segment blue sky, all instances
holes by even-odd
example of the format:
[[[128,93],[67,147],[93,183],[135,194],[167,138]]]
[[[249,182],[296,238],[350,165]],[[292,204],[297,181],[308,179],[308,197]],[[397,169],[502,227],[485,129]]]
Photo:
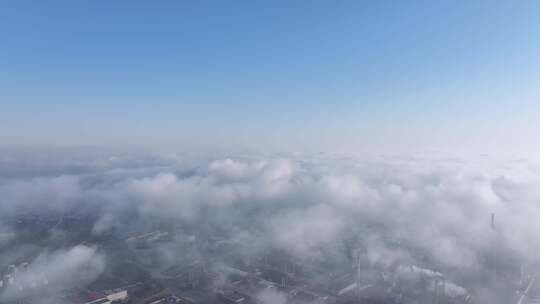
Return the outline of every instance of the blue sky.
[[[0,146],[22,145],[156,147],[181,149],[187,147],[209,148],[312,149],[363,149],[367,147],[402,148],[450,148],[476,146],[486,149],[517,147],[536,150],[540,115],[540,1],[152,1],[43,1],[5,0],[0,5]]]

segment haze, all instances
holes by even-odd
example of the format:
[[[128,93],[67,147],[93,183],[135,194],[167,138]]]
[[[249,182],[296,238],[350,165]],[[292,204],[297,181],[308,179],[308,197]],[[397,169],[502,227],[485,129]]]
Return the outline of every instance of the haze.
[[[6,1],[0,2],[0,304],[194,303],[201,304],[356,304],[360,303],[521,304],[539,303],[540,163],[538,159],[540,122],[540,2],[534,1],[138,1]]]

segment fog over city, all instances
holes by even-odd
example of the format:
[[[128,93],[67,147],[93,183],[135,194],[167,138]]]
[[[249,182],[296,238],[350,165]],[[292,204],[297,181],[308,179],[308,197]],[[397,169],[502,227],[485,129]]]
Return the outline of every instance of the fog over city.
[[[287,267],[313,268],[313,275],[302,280],[330,288],[334,278],[331,273],[351,274],[350,282],[376,286],[407,285],[404,280],[414,281],[417,269],[428,281],[435,273],[444,277],[446,286],[455,286],[462,299],[440,299],[462,303],[506,303],[514,298],[520,280],[526,280],[538,264],[540,241],[537,237],[540,193],[536,186],[540,177],[540,163],[523,159],[497,159],[487,156],[463,158],[433,153],[420,156],[385,156],[361,157],[325,154],[303,155],[246,155],[211,158],[164,155],[81,154],[59,158],[52,155],[44,157],[19,156],[5,152],[0,159],[1,263],[7,267],[16,264],[15,282],[4,281],[0,299],[7,302],[39,295],[42,301],[51,297],[50,303],[70,303],[62,293],[117,276],[111,269],[124,267],[129,259],[135,274],[122,274],[118,284],[141,282],[141,272],[145,272],[144,281],[175,281],[164,274],[172,267],[187,267],[196,261],[205,263],[206,271],[215,271],[218,275],[207,277],[213,289],[227,288],[227,272],[219,269],[225,267],[247,272],[262,260],[282,256],[290,260],[285,267],[276,260],[273,268],[284,267],[291,277],[302,276]],[[259,291],[252,297],[261,303],[288,303],[290,296],[284,287]],[[413,285],[376,295],[389,301],[417,292],[420,286]],[[130,247],[136,238],[155,231],[166,235],[166,240],[144,240],[145,245]]]
[[[0,304],[540,304],[540,11],[540,0],[515,1],[251,0],[68,1],[2,0],[0,12]]]

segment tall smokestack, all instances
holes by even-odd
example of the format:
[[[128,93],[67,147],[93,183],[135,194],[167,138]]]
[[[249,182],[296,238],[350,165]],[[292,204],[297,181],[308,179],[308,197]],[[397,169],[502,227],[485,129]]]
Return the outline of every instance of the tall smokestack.
[[[498,279],[498,238],[495,238],[495,247],[493,260],[493,268],[494,266],[493,272],[494,276],[493,278],[495,283],[497,283]],[[491,228],[495,233],[495,213],[491,213]]]
[[[357,292],[357,296],[360,300],[361,292],[360,288],[361,272],[361,259],[360,261],[361,256],[359,252],[358,256],[357,265],[356,283]]]

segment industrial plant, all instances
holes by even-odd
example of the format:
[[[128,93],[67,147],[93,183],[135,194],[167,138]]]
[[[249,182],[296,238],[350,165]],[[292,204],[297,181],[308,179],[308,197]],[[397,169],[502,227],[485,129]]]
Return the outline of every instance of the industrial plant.
[[[97,251],[114,257],[105,263],[103,271],[95,278],[85,280],[84,264],[78,278],[75,286],[66,283],[66,288],[49,289],[50,282],[45,265],[40,273],[25,260],[17,264],[3,265],[0,283],[1,304],[39,304],[50,299],[51,303],[92,304],[132,303],[137,304],[177,303],[202,304],[234,303],[255,304],[335,304],[374,303],[471,304],[478,303],[475,299],[475,291],[462,286],[431,263],[427,252],[412,248],[401,240],[388,236],[385,246],[395,252],[406,250],[410,258],[382,259],[376,260],[366,251],[361,238],[349,239],[345,238],[339,243],[329,243],[317,249],[321,251],[318,256],[303,259],[278,248],[265,247],[261,252],[251,244],[230,239],[217,227],[200,232],[172,224],[165,230],[140,231],[131,235],[122,235],[111,232],[97,238],[79,239],[87,246],[95,246]],[[517,266],[505,261],[496,260],[496,253],[484,261],[492,266],[494,272],[486,274],[487,278],[502,288],[513,290],[507,297],[519,304],[539,303],[540,295],[535,276],[526,273],[521,264],[520,274],[511,275],[507,268]],[[63,217],[61,223],[41,217],[32,217],[33,222],[42,224],[27,228],[27,238],[37,234],[47,225],[53,228],[63,225],[72,228],[78,239],[86,235],[83,217],[72,215]],[[360,235],[370,233],[370,227],[363,227],[355,232]],[[490,229],[495,230],[495,220],[492,214]],[[76,241],[67,237],[59,242],[71,242]],[[19,220],[20,224],[28,224],[23,220]],[[410,261],[423,261],[416,264]],[[173,256],[166,257],[170,252]]]

